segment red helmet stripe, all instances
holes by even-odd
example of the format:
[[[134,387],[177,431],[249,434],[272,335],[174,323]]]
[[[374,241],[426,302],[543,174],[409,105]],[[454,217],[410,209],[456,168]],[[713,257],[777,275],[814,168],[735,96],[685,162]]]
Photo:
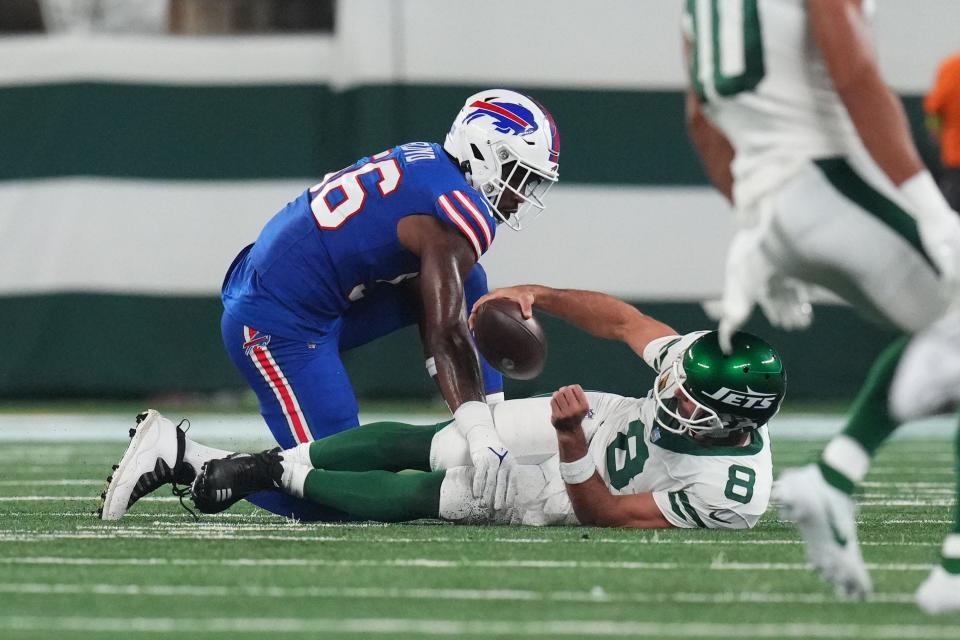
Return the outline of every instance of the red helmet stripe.
[[[489,102],[477,100],[470,104],[471,107],[487,109],[505,117],[522,126],[529,127],[530,123],[526,122],[524,119],[509,111],[495,104]]]

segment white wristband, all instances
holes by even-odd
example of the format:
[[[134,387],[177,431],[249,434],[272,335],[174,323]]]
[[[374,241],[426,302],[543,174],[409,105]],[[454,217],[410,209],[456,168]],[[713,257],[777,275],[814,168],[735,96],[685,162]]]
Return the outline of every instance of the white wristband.
[[[589,453],[580,459],[572,462],[560,462],[559,466],[561,477],[566,484],[580,484],[590,479],[596,471],[596,466]]]
[[[475,428],[484,426],[488,427],[492,430],[494,426],[493,418],[490,406],[484,402],[476,401],[469,401],[463,403],[454,413],[454,419],[458,430],[465,438],[469,437],[469,433]]]
[[[437,376],[437,369],[435,359],[433,355],[425,360],[425,366],[428,373],[431,378]]]
[[[931,175],[927,170],[919,172],[901,184],[899,189],[900,193],[911,207],[910,213],[919,221],[938,218],[944,215],[950,215],[952,210]]]
[[[485,399],[487,404],[491,406],[491,407],[501,402],[505,401],[505,396],[504,392],[497,392],[495,393],[491,393],[486,395]]]

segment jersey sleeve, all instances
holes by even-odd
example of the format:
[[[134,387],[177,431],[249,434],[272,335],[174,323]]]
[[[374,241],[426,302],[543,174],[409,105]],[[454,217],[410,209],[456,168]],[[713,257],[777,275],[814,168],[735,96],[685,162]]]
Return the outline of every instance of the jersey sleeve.
[[[473,248],[478,259],[488,250],[494,239],[496,228],[496,221],[488,204],[481,195],[472,190],[466,189],[453,189],[440,194],[435,201],[435,209],[439,218],[451,226],[466,238]]]
[[[671,365],[689,345],[708,332],[704,331],[697,331],[682,335],[663,336],[650,341],[644,349],[643,356],[644,361],[658,374]]]
[[[765,513],[769,503],[772,486],[772,469],[768,462],[756,464],[734,458],[722,458],[709,463],[705,457],[695,462],[700,469],[696,479],[680,489],[653,491],[653,498],[667,520],[678,528],[748,529],[753,527]]]
[[[684,490],[666,491],[656,491],[652,493],[655,502],[667,521],[679,528],[749,529],[753,527],[762,515],[744,511],[726,501],[719,501],[723,504],[709,504],[693,487]]]

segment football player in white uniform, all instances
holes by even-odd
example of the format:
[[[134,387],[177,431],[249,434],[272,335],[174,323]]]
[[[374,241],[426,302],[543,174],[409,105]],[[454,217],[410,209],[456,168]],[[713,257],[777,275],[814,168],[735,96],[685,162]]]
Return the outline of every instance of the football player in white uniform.
[[[898,419],[907,420],[950,411],[960,406],[960,300],[952,311],[914,338],[908,346],[898,366],[891,389],[890,400],[891,411]],[[960,501],[957,502],[952,530],[943,541],[940,565],[935,567],[917,591],[917,602],[927,613],[936,614],[960,611]],[[960,429],[956,437],[957,454],[960,459]],[[958,495],[960,495],[960,474],[957,475]]]
[[[859,310],[909,334],[925,328],[945,312],[949,288],[960,274],[960,218],[951,210],[922,164],[911,139],[902,106],[881,78],[868,32],[873,0],[687,0],[684,21],[691,85],[688,97],[688,127],[711,181],[733,203],[740,228],[729,249],[720,323],[721,344],[746,320],[757,303],[772,323],[788,328],[803,328],[812,320],[806,283],[829,288]],[[857,542],[852,491],[867,473],[871,456],[898,424],[887,408],[890,383],[906,343],[906,336],[890,345],[878,358],[853,407],[846,429],[828,444],[819,463],[782,474],[775,491],[786,518],[795,521],[807,543],[807,560],[845,595],[864,597],[872,588]]]
[[[277,488],[330,509],[332,518],[393,521],[438,517],[452,522],[547,525],[578,524],[651,528],[668,527],[751,528],[767,509],[772,482],[772,466],[767,421],[778,411],[785,391],[785,372],[776,351],[760,338],[740,332],[732,337],[733,354],[723,355],[715,332],[701,331],[683,335],[616,299],[599,293],[524,285],[488,294],[518,299],[528,315],[533,305],[597,336],[624,341],[658,373],[654,389],[643,399],[565,387],[549,397],[504,401],[493,406],[496,435],[514,460],[510,474],[498,476],[494,493],[479,493],[467,436],[475,426],[472,413],[459,408],[453,420],[439,425],[376,423],[282,451],[233,455],[203,462],[191,489],[194,503],[203,512],[215,514],[255,491]],[[191,444],[172,423],[153,412],[145,420],[162,427],[171,452],[179,438],[189,451]],[[174,468],[185,463],[182,453],[168,461]],[[150,457],[145,448],[131,457]],[[423,473],[396,473],[409,468]]]

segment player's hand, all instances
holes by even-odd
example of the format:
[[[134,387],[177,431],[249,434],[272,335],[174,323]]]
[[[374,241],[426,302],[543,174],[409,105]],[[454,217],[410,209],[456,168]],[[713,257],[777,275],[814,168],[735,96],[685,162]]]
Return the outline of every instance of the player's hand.
[[[734,238],[728,252],[724,293],[719,308],[718,340],[724,352],[729,354],[732,349],[732,337],[749,318],[754,307],[758,304],[772,325],[789,330],[803,329],[809,326],[812,320],[812,307],[807,286],[800,281],[782,276],[768,260],[761,248],[762,227],[741,230]]]
[[[809,300],[809,290],[805,284],[795,279],[778,276],[773,276],[768,282],[758,299],[760,307],[771,324],[787,330],[798,330],[807,328],[811,324],[813,316],[812,306]]]
[[[734,237],[728,250],[726,266],[724,291],[720,305],[718,336],[722,350],[728,354],[732,349],[731,338],[749,319],[761,290],[765,285],[771,274],[771,268],[768,262],[764,259],[760,250],[761,231],[758,227],[739,231]]]
[[[518,285],[518,286],[499,288],[487,293],[476,301],[473,306],[468,321],[468,327],[473,330],[478,309],[484,303],[489,300],[497,298],[506,298],[516,301],[520,306],[523,317],[527,319],[531,318],[533,313],[532,309],[535,301],[535,296],[533,292],[533,287],[526,285]]]
[[[474,469],[472,492],[474,497],[481,499],[483,504],[498,509],[503,505],[506,499],[511,475],[516,465],[514,458],[492,427],[477,426],[467,434],[467,438],[471,459]]]
[[[582,388],[578,385],[569,385],[561,388],[553,394],[551,401],[551,422],[557,431],[572,431],[581,427],[582,422],[589,410],[589,402]]]

